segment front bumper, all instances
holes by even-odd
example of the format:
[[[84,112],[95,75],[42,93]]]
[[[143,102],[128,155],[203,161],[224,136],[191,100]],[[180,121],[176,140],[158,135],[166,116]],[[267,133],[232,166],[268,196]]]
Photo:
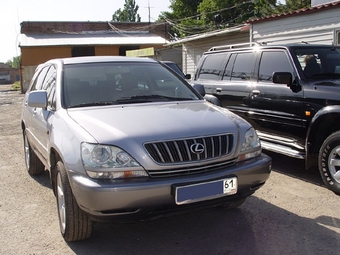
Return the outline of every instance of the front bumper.
[[[103,221],[132,221],[176,213],[179,211],[186,211],[199,208],[211,207],[223,204],[229,201],[235,201],[246,197],[252,194],[265,183],[269,177],[271,170],[271,158],[264,154],[254,159],[238,163],[233,166],[213,171],[197,174],[167,178],[152,178],[128,180],[111,181],[95,180],[82,176],[70,171],[69,176],[73,193],[80,208],[88,214],[91,219]],[[174,187],[177,186],[203,183],[209,181],[223,180],[231,177],[237,177],[238,189],[236,195],[225,196],[214,198],[209,197],[207,200],[183,205],[177,205],[175,201]]]

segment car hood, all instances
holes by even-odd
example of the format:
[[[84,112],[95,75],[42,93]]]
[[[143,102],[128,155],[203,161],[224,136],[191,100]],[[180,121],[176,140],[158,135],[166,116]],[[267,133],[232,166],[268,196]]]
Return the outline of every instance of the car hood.
[[[321,80],[315,81],[314,82],[313,81],[314,85],[325,86],[338,86],[339,88],[340,84],[340,79],[325,79]]]
[[[317,99],[325,101],[327,101],[326,105],[330,105],[339,104],[340,100],[339,96],[340,90],[340,80],[322,80],[314,82],[313,82],[306,84],[309,85],[304,87],[304,93],[306,98],[313,99]]]
[[[231,133],[235,135],[238,133],[238,125],[240,122],[245,123],[245,122],[227,110],[213,105],[207,102],[197,101],[193,102],[182,102],[158,104],[153,103],[149,104],[140,104],[99,107],[93,107],[69,109],[68,113],[71,118],[81,126],[99,143],[111,144],[119,146],[123,146],[130,142],[140,144],[149,141],[154,141],[174,139],[189,137],[213,135],[224,133]]]

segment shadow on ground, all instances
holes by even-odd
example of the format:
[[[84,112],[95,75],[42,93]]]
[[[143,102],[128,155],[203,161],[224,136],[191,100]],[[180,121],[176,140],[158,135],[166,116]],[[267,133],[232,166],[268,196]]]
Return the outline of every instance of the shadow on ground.
[[[193,213],[146,222],[123,224],[95,224],[92,237],[84,241],[73,243],[69,243],[69,247],[77,254],[158,254],[219,254],[301,254],[337,254],[340,249],[340,238],[338,233],[328,228],[328,226],[340,226],[340,220],[328,217],[315,219],[304,218],[270,204],[264,200],[251,196],[244,205],[237,209],[229,211],[214,208]]]
[[[316,167],[308,170],[305,167],[305,161],[300,159],[297,159],[278,154],[272,152],[266,151],[263,152],[272,158],[272,165],[273,171],[275,171],[298,179],[303,180],[316,185],[326,187],[323,182],[318,169]]]

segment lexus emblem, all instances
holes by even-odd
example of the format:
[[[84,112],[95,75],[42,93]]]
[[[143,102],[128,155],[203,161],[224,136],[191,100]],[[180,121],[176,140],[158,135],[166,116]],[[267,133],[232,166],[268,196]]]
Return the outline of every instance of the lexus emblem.
[[[191,152],[196,154],[200,154],[204,152],[204,148],[205,149],[203,144],[199,143],[195,143],[191,145],[190,148]]]

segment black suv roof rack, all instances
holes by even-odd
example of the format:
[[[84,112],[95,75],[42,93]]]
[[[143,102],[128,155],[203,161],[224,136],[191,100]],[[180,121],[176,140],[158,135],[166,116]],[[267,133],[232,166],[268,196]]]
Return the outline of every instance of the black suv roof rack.
[[[208,51],[213,51],[227,49],[239,48],[246,47],[250,47],[255,46],[264,45],[267,43],[250,42],[246,43],[234,44],[228,45],[216,46],[209,49]]]

